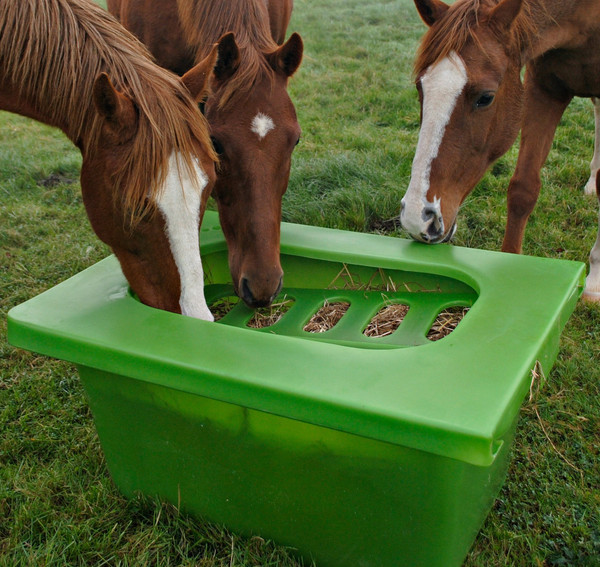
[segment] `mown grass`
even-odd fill
[[[186,517],[169,505],[145,499],[123,500],[109,478],[87,403],[73,366],[12,348],[6,342],[6,311],[102,258],[109,252],[92,233],[81,203],[78,181],[79,155],[61,133],[23,118],[0,113],[0,519],[0,567],[84,565],[235,566],[300,566],[289,552],[259,538],[244,539],[215,526]],[[302,33],[306,47],[305,61],[290,86],[304,134],[295,154],[290,186],[284,200],[284,220],[361,231],[378,231],[401,236],[388,220],[397,215],[400,198],[407,187],[418,130],[419,110],[410,72],[416,44],[423,30],[410,0],[297,0],[291,28]],[[558,361],[549,377],[533,383],[531,400],[525,400],[507,480],[464,565],[472,567],[600,565],[600,308],[580,303],[563,333]],[[589,100],[574,101],[563,119],[544,173],[544,190],[527,229],[525,253],[586,261],[597,231],[597,202],[582,195],[593,143],[593,117]],[[461,211],[456,244],[493,249],[500,248],[504,228],[506,187],[516,161],[515,147],[484,178]]]

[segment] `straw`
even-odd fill
[[[469,310],[469,307],[452,307],[440,312],[436,318],[427,336],[428,340],[435,341],[439,340],[450,334],[457,326]]]
[[[312,333],[321,333],[330,330],[336,325],[346,312],[351,305],[347,302],[335,302],[331,303],[325,301],[324,305],[312,316],[308,323],[304,326],[303,330]]]
[[[280,300],[274,303],[269,307],[257,308],[252,318],[247,325],[248,327],[258,329],[269,327],[277,323],[286,312],[291,308],[294,303],[294,299],[288,299],[286,295]]]
[[[371,320],[365,329],[363,334],[369,337],[384,337],[389,335],[396,331],[402,322],[409,310],[409,306],[402,304],[389,304],[381,309]]]

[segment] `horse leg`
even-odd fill
[[[520,148],[516,168],[508,188],[508,204],[506,228],[502,250],[506,252],[521,253],[523,236],[528,219],[537,201],[541,186],[540,171],[550,151],[556,128],[571,98],[557,100],[539,86],[528,73],[526,79]]]
[[[596,195],[596,181],[597,173],[600,168],[600,99],[593,97],[592,101],[594,105],[595,127],[594,152],[590,167],[590,177],[585,187],[584,193],[588,195]]]
[[[583,294],[583,299],[593,302],[600,302],[600,212],[599,210],[598,221],[599,227],[596,241],[590,253],[589,258],[590,268],[589,273],[586,279],[586,285]],[[599,201],[600,201],[600,173],[597,173],[594,182]]]

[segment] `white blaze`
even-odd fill
[[[412,168],[410,184],[402,201],[404,206],[401,218],[402,226],[415,236],[425,232],[432,220],[424,218],[423,212],[426,207],[441,215],[441,200],[435,197],[433,203],[427,200],[432,162],[437,156],[445,131],[456,105],[457,101],[467,82],[467,75],[463,60],[453,51],[434,66],[430,67],[421,78],[421,84],[423,101],[422,114],[422,122]]]
[[[204,295],[204,279],[199,246],[199,219],[202,191],[208,183],[208,178],[196,161],[194,165],[194,174],[197,180],[194,184],[187,169],[177,154],[173,153],[170,158],[164,188],[156,203],[165,220],[167,236],[180,277],[181,286],[180,305],[182,314],[210,321],[214,319],[208,308]]]
[[[275,125],[272,119],[268,116],[264,114],[259,112],[254,118],[251,125],[251,131],[255,133],[262,140],[269,132],[275,128]]]

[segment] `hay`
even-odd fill
[[[269,307],[257,308],[252,318],[248,323],[247,326],[251,328],[260,329],[272,326],[279,321],[284,314],[291,308],[294,303],[294,299],[288,299],[286,295],[280,300],[274,303]]]
[[[362,281],[344,265],[328,288],[388,292],[402,289],[413,292],[409,287],[408,282],[395,282],[381,269],[375,271],[367,282]],[[378,338],[391,335],[398,329],[410,309],[407,305],[385,301],[388,303],[373,317],[363,332],[366,337]],[[304,331],[312,333],[323,333],[336,326],[350,307],[350,303],[343,301],[325,302],[322,307],[314,314],[303,328]],[[427,335],[427,339],[434,341],[440,340],[454,331],[470,308],[461,306],[448,308],[439,313]],[[292,306],[295,300],[284,297],[269,307],[257,309],[247,324],[249,328],[262,329],[275,325]],[[210,307],[216,321],[220,320],[232,310],[240,301],[239,297],[231,296],[218,299]],[[439,290],[421,288],[418,292],[435,292]],[[385,292],[381,295],[385,299]]]
[[[252,328],[259,329],[268,327],[273,325],[280,320],[283,315],[290,309],[295,301],[284,296],[280,301],[274,303],[269,307],[260,308],[256,309],[247,326]],[[209,306],[210,310],[214,317],[216,322],[226,316],[242,300],[235,296],[221,297]]]
[[[390,304],[380,309],[380,310],[371,320],[363,332],[364,336],[380,338],[387,336],[397,330],[409,310],[409,306],[402,304]]]
[[[210,310],[214,317],[214,320],[217,321],[221,319],[226,315],[239,303],[240,299],[234,295],[230,297],[226,297],[220,298],[210,305]]]
[[[331,303],[325,301],[324,305],[312,316],[308,323],[304,326],[303,330],[312,333],[320,333],[325,332],[331,329],[339,322],[350,306],[349,302],[335,302]]]
[[[428,333],[427,338],[432,341],[436,341],[445,337],[455,330],[455,329],[465,316],[469,309],[468,307],[452,307],[440,312],[437,317]]]
[[[359,274],[352,272],[347,264],[343,263],[341,269],[328,286],[327,289],[331,289],[391,292],[406,291],[410,293],[442,293],[441,288],[437,284],[433,289],[425,287],[422,283],[411,281],[397,281],[382,268],[374,270],[368,280],[364,281]]]

